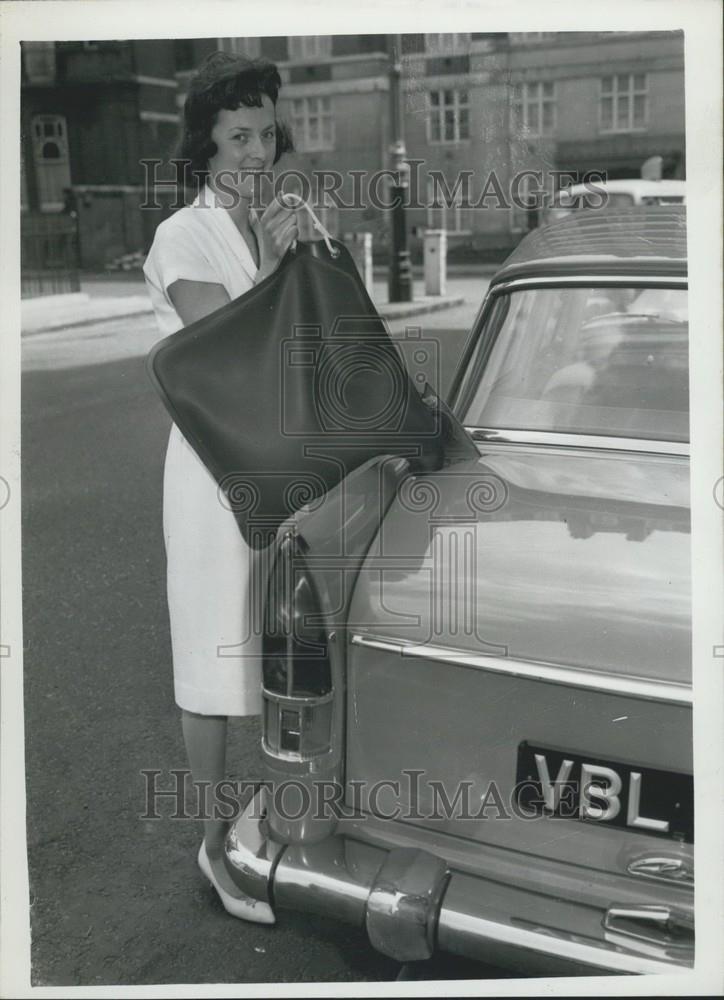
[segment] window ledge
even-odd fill
[[[631,134],[639,134],[648,132],[648,126],[642,126],[644,127],[608,129],[599,128],[599,134],[604,135]]]

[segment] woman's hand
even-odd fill
[[[294,240],[298,239],[299,233],[296,212],[286,207],[275,198],[258,219],[254,228],[259,243],[260,259],[259,269],[255,281],[259,282],[275,271],[282,258]]]

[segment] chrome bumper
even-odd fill
[[[268,837],[263,816],[262,790],[253,798],[231,828],[226,841],[226,855],[244,892],[275,907],[312,912],[365,928],[372,946],[400,962],[428,959],[436,949],[535,975],[616,973],[623,974],[691,972],[694,951],[660,948],[638,954],[610,942],[534,925],[516,915],[521,909],[504,912],[499,899],[491,904],[486,888],[494,885],[485,879],[448,869],[444,860],[425,850],[401,846],[388,850],[347,837],[340,832],[312,845],[283,845]]]

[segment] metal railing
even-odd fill
[[[60,293],[76,292],[80,290],[78,225],[75,215],[66,213],[23,213],[21,217],[21,297],[27,298]]]

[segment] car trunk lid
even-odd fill
[[[495,445],[482,458],[403,485],[358,581],[350,615],[347,684],[347,776],[349,793],[365,810],[453,835],[553,858],[620,872],[648,851],[689,855],[691,835],[691,764],[688,468],[684,460],[668,456]]]

